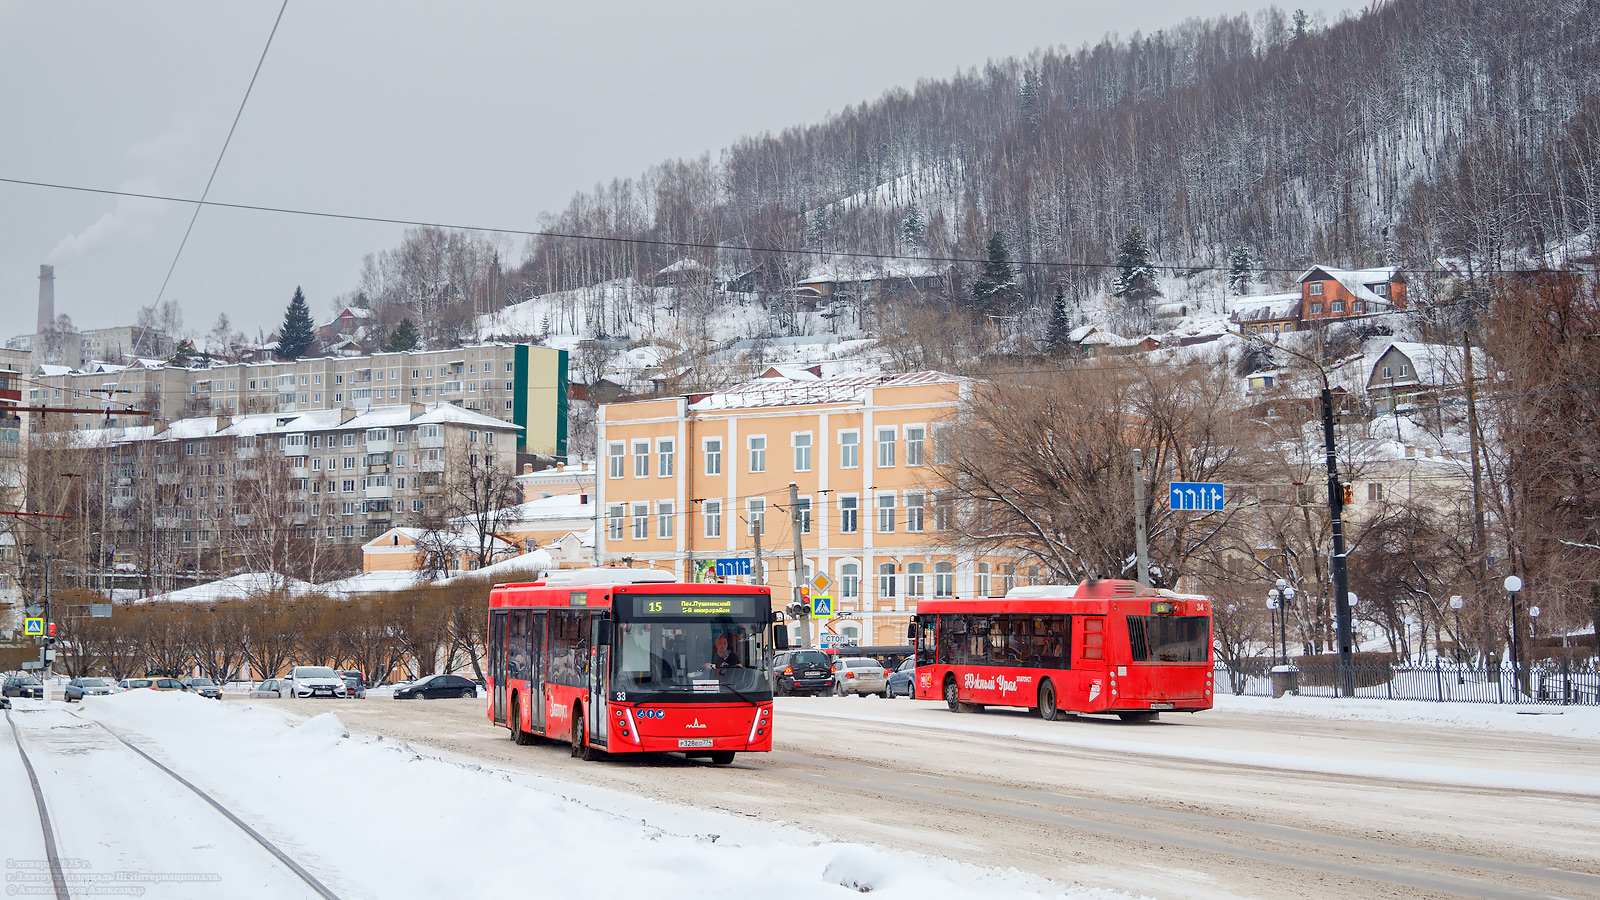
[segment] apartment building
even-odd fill
[[[495,343],[445,350],[382,353],[359,357],[328,357],[282,362],[243,363],[191,369],[140,360],[129,366],[96,365],[92,370],[67,371],[51,366],[33,376],[25,401],[84,407],[84,415],[70,415],[75,430],[134,425],[144,420],[117,416],[116,409],[130,403],[166,419],[219,415],[295,414],[318,410],[365,409],[413,403],[448,404],[518,426],[516,452],[566,457],[567,351],[522,344]]]
[[[718,558],[754,558],[759,534],[765,579],[778,598],[791,598],[795,575],[788,485],[797,484],[804,580],[825,571],[833,580],[834,615],[819,625],[829,633],[870,645],[901,645],[918,599],[999,594],[1039,574],[1016,555],[976,555],[953,546],[956,504],[943,497],[936,470],[969,382],[937,371],[901,375],[817,379],[809,373],[778,374],[714,393],[603,405],[598,413],[598,452],[602,467],[596,489],[603,519],[596,541],[601,562],[655,566],[688,578],[699,563]]]
[[[82,467],[89,479],[102,479],[108,514],[102,530],[103,551],[120,569],[147,573],[226,570],[281,565],[287,560],[357,559],[361,544],[394,526],[418,522],[440,501],[452,479],[471,469],[499,468],[509,477],[514,465],[517,425],[445,403],[311,411],[307,413],[201,417],[144,426],[66,432],[48,436],[89,455]]]

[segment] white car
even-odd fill
[[[345,681],[333,668],[325,666],[296,666],[291,669],[289,676],[280,680],[279,690],[282,697],[299,699],[316,697],[343,698],[348,694]]]

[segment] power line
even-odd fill
[[[193,214],[156,298],[156,303],[159,304],[174,272],[201,210],[206,205],[208,195],[252,91],[287,5],[288,0],[283,1],[232,123],[217,157]]]
[[[719,251],[733,251],[798,256],[819,256],[855,259],[954,264],[983,264],[990,261],[982,257],[935,256],[856,251],[821,251],[813,249],[702,242],[608,235],[597,235],[547,230],[466,224],[230,202],[196,199],[0,176],[0,182],[24,186],[238,210],[360,222],[593,242]],[[1012,260],[1010,265],[1051,269],[1115,270],[1123,267],[1115,263],[1026,260]],[[1143,268],[1178,273],[1195,273],[1220,270],[1220,266],[1208,263],[1172,264],[1151,264]],[[1546,267],[1526,269],[1500,269],[1499,275],[1524,275],[1554,273],[1561,270]],[[1460,273],[1446,267],[1409,269],[1414,273],[1452,276]],[[1280,274],[1301,274],[1306,268],[1256,268],[1254,272]]]

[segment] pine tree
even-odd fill
[[[1309,17],[1304,9],[1296,9],[1293,15],[1293,27],[1292,40],[1297,41],[1305,37],[1309,29]]]
[[[1070,336],[1073,326],[1064,292],[1059,287],[1052,303],[1052,308],[1046,338],[1047,350],[1053,355],[1064,355],[1070,348],[1072,343]]]
[[[1037,127],[1042,121],[1042,108],[1040,98],[1040,79],[1035,69],[1029,69],[1024,71],[1022,84],[1019,91],[1019,99],[1023,120],[1031,127]]]
[[[1161,292],[1156,282],[1155,273],[1149,263],[1150,252],[1141,229],[1137,224],[1125,236],[1119,247],[1115,264],[1119,270],[1119,275],[1113,280],[1113,292],[1115,296],[1143,304],[1151,298],[1161,296]]]
[[[313,325],[309,309],[301,289],[298,285],[288,307],[280,330],[276,355],[280,360],[291,361],[299,358],[309,350],[313,340]]]
[[[974,310],[980,316],[1000,315],[1009,311],[1017,293],[1017,287],[1012,272],[1009,254],[1002,234],[996,231],[987,242],[987,259],[980,273],[973,283],[971,291]]]
[[[902,219],[902,237],[907,249],[918,250],[925,248],[926,227],[919,210],[913,205]]]
[[[1230,255],[1230,265],[1228,277],[1229,291],[1238,296],[1244,296],[1248,286],[1253,279],[1254,263],[1249,250],[1245,245],[1238,245]]]
[[[383,350],[387,352],[401,352],[414,349],[419,341],[420,335],[415,325],[409,317],[403,317],[384,343]]]

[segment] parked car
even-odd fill
[[[296,666],[291,669],[289,677],[282,680],[280,689],[282,696],[299,699],[319,697],[342,698],[346,696],[347,690],[344,679],[333,669],[327,666]]]
[[[865,657],[846,657],[838,660],[833,667],[834,693],[838,695],[853,694],[860,696],[872,694],[888,698],[887,681],[887,674],[882,665],[873,659]]]
[[[205,677],[193,677],[182,680],[183,685],[188,689],[204,697],[212,699],[221,699],[221,688],[210,679]]]
[[[892,698],[902,695],[909,697],[914,696],[914,684],[916,665],[914,657],[907,657],[897,669],[889,674],[887,678],[888,696]]]
[[[124,678],[117,686],[122,690],[147,689],[159,691],[168,691],[172,690],[183,691],[189,690],[179,679],[161,676]]]
[[[339,673],[345,681],[347,696],[356,699],[366,699],[366,687],[363,676],[360,672],[347,670]]]
[[[396,687],[393,695],[395,699],[473,698],[477,697],[477,687],[472,680],[459,675],[439,674],[430,676]]]
[[[832,691],[833,679],[830,669],[830,660],[827,654],[819,650],[795,650],[779,653],[774,659],[772,668],[773,678],[772,690],[775,695],[805,695]]]
[[[249,697],[253,699],[270,698],[281,698],[281,682],[277,679],[268,679],[263,681],[250,691]]]
[[[6,678],[3,685],[0,689],[0,695],[7,697],[43,699],[44,686],[40,680],[31,676],[14,676]]]
[[[68,682],[65,688],[65,698],[67,702],[81,701],[84,696],[101,695],[108,695],[114,692],[114,685],[109,679],[97,677],[77,677]]]

